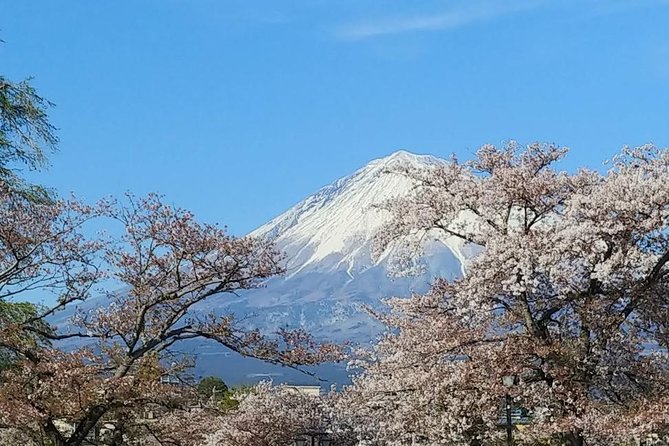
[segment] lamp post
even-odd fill
[[[505,397],[505,403],[506,425],[506,440],[507,446],[513,446],[513,432],[512,415],[511,411],[512,407],[512,400],[508,390],[507,391]],[[508,389],[509,389],[514,385],[515,381],[515,376],[504,376],[502,379],[503,385]]]

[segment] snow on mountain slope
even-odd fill
[[[288,278],[306,270],[333,271],[345,268],[352,278],[355,272],[371,266],[370,251],[372,238],[381,225],[388,221],[388,215],[375,207],[390,198],[408,195],[413,185],[410,179],[400,174],[387,172],[393,167],[404,165],[419,167],[442,162],[439,158],[426,155],[415,155],[405,151],[399,151],[387,157],[375,160],[353,174],[338,180],[320,190],[284,213],[254,231],[249,235],[270,238],[288,255]],[[458,258],[462,258],[461,244],[453,240],[443,240]]]
[[[264,288],[247,291],[220,307],[220,302],[209,301],[203,310],[231,310],[240,316],[252,316],[245,320],[252,326],[271,331],[280,327],[305,328],[320,338],[368,342],[379,333],[380,327],[360,308],[364,305],[379,308],[383,298],[394,296],[407,296],[413,291],[425,291],[437,275],[452,278],[460,275],[462,261],[466,256],[459,241],[452,239],[433,239],[426,247],[424,275],[399,278],[388,276],[388,263],[392,255],[391,249],[375,262],[371,259],[372,238],[381,226],[388,221],[390,215],[375,206],[392,197],[405,196],[410,193],[413,183],[404,175],[389,172],[390,168],[408,164],[418,168],[442,162],[439,158],[400,151],[385,158],[375,160],[352,174],[324,187],[287,211],[254,231],[249,235],[270,238],[287,256],[287,271],[286,276],[270,279]]]

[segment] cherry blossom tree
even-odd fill
[[[416,182],[411,197],[389,201],[384,207],[394,218],[377,236],[377,255],[404,240],[424,241],[440,233],[452,242],[477,247],[477,254],[465,262],[465,276],[452,282],[438,281],[429,294],[389,300],[390,314],[378,315],[389,327],[388,333],[360,363],[362,371],[342,397],[341,408],[362,438],[390,445],[422,440],[425,444],[490,444],[499,436],[500,402],[508,391],[517,406],[530,410],[532,423],[517,435],[520,441],[555,441],[573,446],[619,444],[666,431],[668,424],[669,370],[667,334],[669,319],[669,150],[647,146],[623,149],[604,174],[584,169],[572,174],[555,169],[568,150],[553,145],[535,144],[522,148],[513,142],[505,147],[483,146],[472,161],[461,163],[456,160],[419,169],[409,166],[397,168]],[[504,376],[514,377],[515,385],[507,389],[501,384]],[[411,243],[413,258],[419,257],[422,243]]]
[[[198,223],[191,213],[165,204],[157,194],[139,199],[130,195],[122,202],[107,200],[90,207],[76,201],[38,202],[7,192],[0,194],[0,301],[51,294],[55,303],[25,317],[0,321],[0,347],[12,353],[18,362],[0,375],[0,427],[25,429],[46,437],[52,446],[80,446],[104,424],[128,425],[128,418],[141,417],[144,409],[158,405],[169,408],[184,397],[184,387],[161,383],[161,377],[180,377],[190,364],[170,351],[172,346],[187,339],[206,338],[241,354],[292,367],[341,358],[339,347],[314,342],[306,333],[285,331],[272,338],[239,327],[232,315],[195,316],[189,310],[198,303],[262,285],[265,279],[282,272],[281,257],[268,242],[252,238],[236,238],[217,226]],[[87,299],[102,289],[107,290],[94,310],[77,312],[68,328],[49,326],[48,317]],[[88,238],[92,226],[109,228],[109,234]],[[52,346],[70,340],[79,340],[78,347],[63,350]],[[106,445],[122,444],[123,436],[111,436]]]
[[[327,434],[338,446],[354,445],[347,429],[343,429],[332,416],[331,401],[337,395],[328,395],[322,396],[305,394],[294,388],[283,386],[274,386],[269,382],[262,382],[241,398],[239,407],[235,410],[218,417],[216,431],[207,437],[199,446],[245,446],[251,444],[259,446],[284,446],[293,444],[296,438],[307,435]]]
[[[176,412],[194,396],[191,387],[174,385],[175,379],[181,379],[191,362],[170,349],[183,340],[199,338],[212,340],[237,353],[292,367],[341,358],[338,346],[316,343],[303,331],[283,331],[271,339],[256,331],[243,330],[230,315],[194,316],[190,309],[207,299],[224,299],[226,295],[262,285],[264,280],[283,271],[280,254],[267,242],[251,238],[234,238],[217,226],[198,223],[190,212],[166,205],[157,194],[140,199],[128,195],[123,203],[108,199],[92,207],[73,200],[57,200],[50,190],[26,182],[18,173],[20,168],[41,169],[47,165],[47,153],[56,149],[58,139],[46,113],[52,104],[36,92],[29,81],[13,82],[0,75],[0,443],[53,446],[91,444],[141,444],[148,439],[166,445],[170,441],[191,442],[209,432],[203,420],[210,418],[203,411],[179,417]],[[79,310],[68,327],[52,327],[48,318],[102,293],[94,310]],[[161,423],[146,419],[147,411],[161,411]],[[95,228],[109,228],[112,235],[90,236]],[[25,300],[55,302],[50,305],[36,305]]]

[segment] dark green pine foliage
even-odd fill
[[[39,347],[43,347],[49,343],[35,332],[49,333],[52,329],[38,317],[40,309],[39,306],[29,302],[12,302],[4,300],[0,300],[0,334],[9,332],[14,333],[15,339],[0,339],[0,371],[5,370],[13,366],[17,358],[15,352],[17,348],[28,352]],[[27,328],[26,330],[4,330],[11,324],[21,325]],[[3,341],[9,343],[12,347],[11,349],[2,346]],[[29,330],[33,328],[36,330]]]
[[[41,186],[28,183],[18,174],[22,169],[39,170],[47,165],[47,153],[55,151],[58,139],[55,133],[55,128],[48,119],[47,111],[53,104],[38,94],[28,80],[13,82],[0,75],[0,185],[5,188],[26,198],[38,201],[50,200],[52,196],[49,190]]]

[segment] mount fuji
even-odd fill
[[[371,343],[384,329],[363,310],[364,306],[383,310],[382,299],[389,297],[406,297],[412,293],[426,291],[435,277],[454,278],[463,274],[463,262],[473,254],[458,239],[433,237],[425,244],[422,274],[408,277],[395,277],[390,274],[390,266],[397,247],[390,247],[375,261],[371,255],[374,235],[391,217],[378,206],[390,198],[407,196],[415,184],[407,176],[394,172],[396,167],[405,166],[424,168],[444,161],[436,157],[399,151],[387,157],[374,160],[352,174],[329,184],[248,235],[270,239],[286,256],[286,275],[267,280],[265,287],[244,292],[221,305],[218,299],[209,301],[197,309],[204,311],[230,311],[243,318],[247,326],[269,332],[282,328],[304,328],[318,339],[332,341],[350,341],[360,344]],[[196,349],[199,353],[197,371],[203,375],[218,374],[233,382],[268,376],[283,381],[309,381],[305,375],[294,374],[292,370],[264,364],[246,358],[243,365],[235,361],[233,367],[215,359],[221,354],[219,347],[199,344]],[[349,379],[343,367],[319,367],[315,374],[328,381],[340,383]]]
[[[436,276],[451,278],[461,275],[463,259],[467,256],[461,243],[453,239],[433,239],[426,245],[423,274],[407,278],[392,277],[388,271],[396,248],[390,248],[375,262],[371,255],[373,237],[383,224],[388,222],[389,214],[377,206],[391,198],[408,195],[413,186],[412,180],[399,173],[392,173],[392,168],[407,164],[418,168],[444,162],[438,158],[399,151],[385,158],[374,160],[359,170],[324,187],[277,217],[253,231],[249,235],[273,240],[277,248],[286,254],[286,275],[268,280],[263,288],[247,291],[222,307],[246,318],[254,328],[272,331],[282,327],[303,328],[314,334],[317,338],[338,341],[368,342],[378,334],[380,327],[360,308],[364,305],[378,308],[383,298],[408,295],[413,291],[424,292]],[[223,308],[212,308],[218,301],[208,302],[207,310]]]

